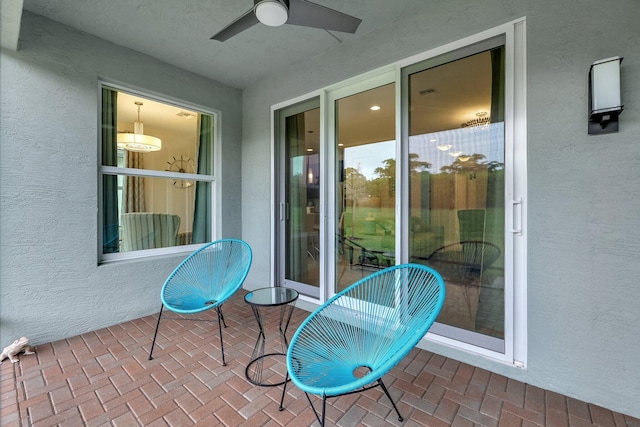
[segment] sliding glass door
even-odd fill
[[[317,99],[276,110],[276,130],[277,188],[275,240],[277,284],[291,287],[320,303],[364,277],[394,264],[417,263],[432,266],[444,276],[448,292],[443,310],[430,331],[434,340],[508,361],[523,361],[526,353],[526,242],[523,231],[527,216],[522,201],[526,192],[526,147],[523,55],[507,43],[509,33],[496,32],[496,37],[474,41],[440,55],[428,55],[369,76],[319,91]],[[518,40],[522,42],[521,28],[517,28]]]
[[[334,140],[332,145],[335,155],[335,258],[335,285],[333,291],[338,292],[363,277],[395,263],[396,215],[396,133],[395,82],[348,94],[341,92],[331,94],[334,121]]]
[[[279,163],[280,177],[278,200],[278,260],[280,283],[285,286],[296,289],[302,294],[313,297],[319,297],[320,274],[320,219],[321,205],[320,188],[321,180],[320,157],[320,111],[318,99],[278,111],[278,147],[281,154]]]
[[[433,266],[446,279],[447,299],[433,331],[500,352],[504,351],[505,313],[505,135],[504,119],[505,91],[505,43],[501,38],[407,67],[403,73],[405,88],[406,134],[408,138],[408,217],[407,237],[409,261]]]

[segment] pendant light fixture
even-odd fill
[[[144,134],[143,129],[143,123],[140,119],[140,108],[143,104],[142,102],[136,101],[138,118],[134,123],[134,132],[120,133],[117,136],[117,147],[136,152],[149,152],[161,150],[161,140],[158,138]]]

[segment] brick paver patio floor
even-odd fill
[[[223,307],[227,326],[223,331],[228,366],[221,366],[218,332],[216,322],[167,320],[164,316],[152,362],[147,359],[157,316],[149,316],[71,338],[37,346],[37,355],[20,355],[20,363],[12,364],[6,360],[0,367],[1,380],[0,425],[9,426],[215,426],[305,426],[318,424],[303,394],[292,385],[288,386],[284,412],[277,411],[282,387],[259,387],[247,382],[244,373],[258,335],[256,322],[240,291]],[[359,394],[330,399],[327,406],[327,424],[342,426],[523,426],[640,426],[640,420],[529,385],[422,350],[415,349],[384,379],[406,420],[399,423],[386,396],[378,388]],[[284,357],[265,361],[265,376],[275,378],[284,373]],[[288,334],[289,338],[308,313],[296,308]],[[267,327],[277,331],[278,314],[267,313]],[[274,350],[278,345],[277,334],[268,338]],[[213,311],[203,317],[211,321],[215,316]]]

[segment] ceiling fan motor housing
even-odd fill
[[[288,0],[254,0],[254,12],[258,20],[265,25],[275,27],[283,25],[287,22],[289,14],[289,4]]]

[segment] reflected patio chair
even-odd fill
[[[153,359],[152,355],[156,340],[162,314],[164,308],[179,314],[197,314],[214,308],[217,312],[222,356],[222,365],[226,366],[222,334],[222,324],[226,325],[221,309],[222,304],[232,296],[242,285],[249,271],[252,260],[252,251],[248,244],[242,240],[232,239],[224,239],[207,244],[190,255],[172,272],[166,280],[161,290],[161,306],[149,356],[149,360]]]
[[[357,393],[379,386],[391,401],[400,421],[404,420],[381,378],[398,364],[425,335],[439,314],[445,300],[445,286],[442,277],[430,267],[414,264],[404,264],[378,271],[358,281],[329,300],[312,313],[301,325],[293,336],[287,352],[287,377],[304,392],[321,426],[324,426],[326,403],[327,398]],[[308,394],[319,395],[322,400],[322,409],[319,415]],[[286,380],[279,407],[282,411],[286,390]]]
[[[381,269],[380,261],[376,253],[367,249],[363,246],[357,243],[351,239],[343,236],[337,235],[339,248],[341,254],[347,252],[348,253],[350,268],[354,266],[360,266],[362,271],[365,268]]]
[[[472,314],[472,305],[471,301],[470,288],[479,288],[481,284],[483,273],[488,268],[499,258],[501,251],[499,247],[492,243],[484,241],[463,241],[443,246],[433,252],[430,256],[426,258],[426,264],[432,267],[442,274],[445,280],[449,283],[462,286],[462,292],[470,317]]]
[[[426,260],[428,264],[437,270],[446,278],[450,276],[453,278],[467,282],[474,282],[486,268],[490,267],[499,257],[501,253],[500,248],[492,243],[484,241],[463,241],[443,246],[435,250]]]

